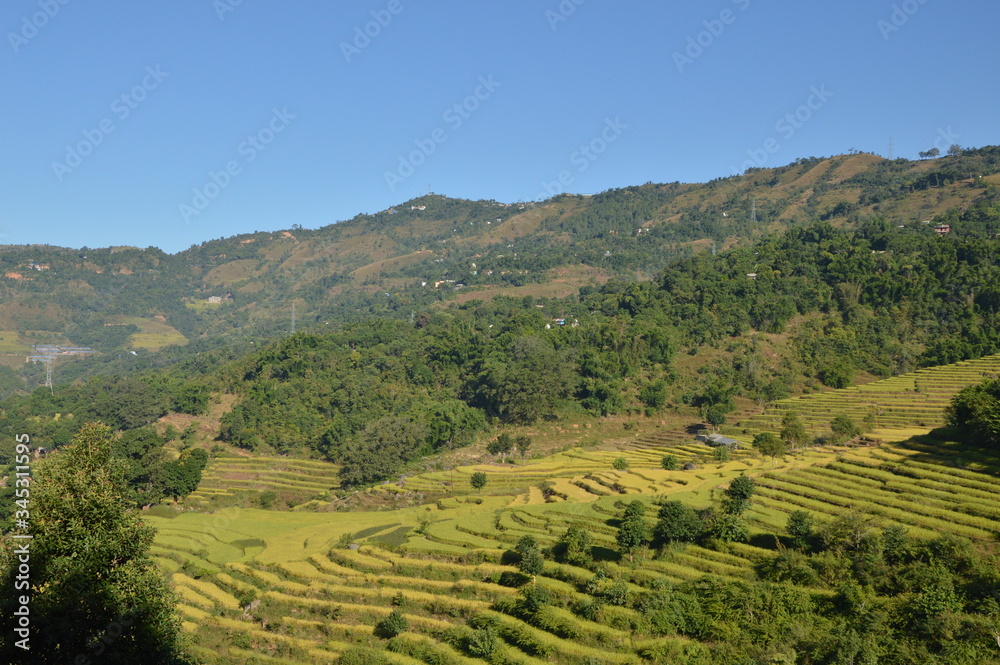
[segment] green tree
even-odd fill
[[[666,381],[662,379],[657,380],[644,386],[639,393],[639,398],[648,408],[656,410],[661,408],[665,405],[667,396],[667,385]]]
[[[961,430],[966,437],[980,443],[994,444],[1000,441],[1000,379],[990,379],[981,383],[963,388],[951,401],[946,411],[946,417],[949,425]]]
[[[490,442],[487,446],[487,453],[499,456],[502,464],[506,461],[506,456],[510,454],[514,447],[514,439],[507,433],[503,431],[495,440]]]
[[[808,435],[804,426],[801,422],[797,413],[793,411],[786,411],[782,416],[780,436],[792,450],[806,443],[808,439]]]
[[[616,540],[621,551],[628,556],[630,561],[634,561],[634,553],[648,541],[648,528],[644,518],[646,507],[642,501],[634,500],[627,505],[619,525]]]
[[[343,451],[343,466],[339,473],[344,485],[349,486],[369,484],[382,480],[399,472],[405,463],[414,458],[426,441],[426,429],[419,421],[403,416],[385,416],[366,425],[362,431],[348,442]]]
[[[715,428],[717,428],[726,423],[727,419],[726,417],[729,409],[725,404],[714,404],[706,408],[705,415],[706,421]]]
[[[208,458],[207,452],[200,448],[183,450],[178,459],[163,464],[163,494],[169,496],[173,496],[175,500],[185,497],[192,492],[196,490],[201,480],[203,470],[207,464]]]
[[[480,370],[468,384],[466,390],[474,401],[501,419],[511,422],[529,424],[545,413],[551,412],[557,401],[568,395],[573,383],[573,371],[566,352],[555,350],[547,340],[537,337],[526,336],[515,339],[508,348],[506,363],[494,358],[484,360]]]
[[[756,489],[756,484],[753,479],[743,474],[732,480],[726,490],[724,490],[723,509],[726,514],[738,516],[742,514],[749,506]]]
[[[523,462],[528,451],[532,445],[532,439],[525,435],[520,435],[515,438],[514,445],[520,456],[522,461]]]
[[[667,455],[662,458],[661,463],[662,468],[669,471],[676,470],[678,463],[678,458],[673,455]]]
[[[861,434],[861,430],[848,415],[840,414],[835,417],[831,422],[830,426],[833,433],[835,442],[842,443],[853,439]]]
[[[376,624],[375,631],[376,636],[385,639],[389,639],[395,637],[409,629],[409,623],[401,609],[397,607],[387,616]]]
[[[793,546],[799,549],[804,549],[808,544],[813,534],[813,518],[811,514],[803,510],[796,510],[791,513],[788,518],[786,524],[786,531],[792,540]]]
[[[519,555],[518,564],[518,568],[522,573],[533,577],[541,573],[544,566],[544,557],[536,540],[531,535],[526,535],[519,540],[515,547],[515,552]]]
[[[114,436],[109,427],[88,423],[75,435],[72,444],[40,463],[31,490],[30,587],[21,593],[30,596],[31,635],[29,652],[15,647],[15,607],[20,593],[14,593],[20,543],[9,539],[0,550],[0,580],[6,592],[0,595],[0,661],[13,664],[60,665],[78,662],[79,655],[100,663],[122,664],[176,665],[187,662],[178,637],[180,625],[175,613],[176,601],[148,553],[155,533],[131,510],[124,462],[113,456]]]
[[[715,538],[724,542],[746,542],[749,538],[749,534],[741,518],[741,514],[735,513],[723,512],[721,513],[713,512],[706,521],[708,533]]]
[[[654,538],[661,543],[682,542],[688,543],[697,541],[704,531],[704,525],[694,510],[686,506],[679,501],[670,501],[661,506],[658,513],[658,521],[654,529]]]
[[[784,440],[772,432],[763,432],[755,436],[753,440],[752,445],[763,455],[771,457],[772,461],[772,468],[776,456],[784,454],[787,450],[787,446]]]
[[[623,457],[619,457],[614,459],[612,465],[615,470],[622,471],[629,469],[629,463],[627,459]]]
[[[472,474],[470,478],[470,483],[472,487],[478,491],[481,491],[486,485],[488,481],[487,473],[479,471]]]
[[[559,540],[553,548],[553,554],[557,561],[577,566],[584,566],[592,562],[592,540],[590,532],[583,526],[574,524],[569,526],[566,532]]]

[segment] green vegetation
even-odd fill
[[[18,575],[19,565],[27,561],[14,549],[25,544],[7,537],[0,553],[0,575],[5,589],[22,589],[24,594],[8,593],[2,595],[4,629],[0,639],[0,650],[6,663],[69,663],[80,657],[101,658],[102,662],[177,665],[188,661],[182,657],[174,605],[176,601],[148,554],[155,533],[129,507],[125,465],[113,456],[114,436],[106,426],[86,425],[76,436],[71,446],[39,465],[25,505],[30,505],[31,542],[27,545],[29,575]],[[16,646],[17,609],[21,597],[29,598],[30,625],[45,628],[22,635],[30,650]],[[27,586],[15,586],[15,579],[26,580]]]
[[[101,354],[58,364],[56,389],[21,390],[0,412],[0,465],[15,461],[14,434],[27,431],[56,451],[40,468],[74,458],[84,422],[103,420],[103,473],[114,475],[115,520],[133,537],[128,556],[144,554],[149,532],[132,529],[122,511],[140,505],[158,533],[151,554],[172,579],[193,655],[207,663],[529,664],[534,663],[974,663],[995,661],[997,574],[996,442],[1000,387],[984,379],[1000,367],[1000,241],[993,236],[1000,214],[997,187],[963,180],[1000,171],[1000,149],[983,147],[920,164],[861,155],[806,160],[704,185],[648,185],[518,206],[423,196],[412,209],[366,215],[327,228],[224,239],[169,257],[153,250],[38,250],[32,280],[0,279],[0,314],[9,324],[0,345],[53,342],[93,345]],[[38,387],[45,370],[36,364],[0,377],[0,392]],[[707,447],[692,438],[707,425],[754,448]],[[7,248],[0,264],[16,275],[28,250]],[[0,490],[4,518],[17,506],[13,485]],[[914,221],[930,218],[951,224],[946,236]],[[89,571],[117,571],[112,561],[83,559]],[[745,207],[757,197],[760,225],[751,226]],[[62,555],[52,579],[79,564]],[[293,302],[301,331],[287,335]]]

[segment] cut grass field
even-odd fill
[[[183,625],[205,663],[234,664],[256,663],[330,663],[351,647],[377,651],[393,663],[486,663],[469,652],[467,638],[490,626],[500,641],[506,663],[640,663],[660,638],[632,628],[642,624],[635,609],[608,606],[600,624],[585,618],[583,586],[594,576],[591,570],[547,561],[536,582],[550,591],[554,603],[528,623],[510,609],[520,593],[506,581],[518,573],[502,556],[527,534],[548,548],[573,524],[584,526],[593,539],[595,556],[610,578],[627,580],[631,593],[641,593],[663,580],[682,582],[710,576],[732,580],[753,578],[756,562],[775,555],[774,544],[792,510],[806,510],[821,522],[852,509],[868,513],[883,524],[902,524],[913,536],[930,538],[948,533],[992,543],[1000,532],[1000,509],[994,500],[1000,489],[1000,461],[994,456],[922,434],[910,423],[914,437],[871,447],[812,447],[767,460],[740,450],[727,462],[714,461],[711,449],[682,434],[665,432],[640,437],[613,450],[577,447],[517,465],[474,464],[415,476],[367,491],[373,496],[420,493],[448,498],[391,511],[367,512],[272,511],[232,508],[213,513],[179,512],[175,518],[148,517],[158,530],[154,554],[177,588]],[[755,479],[759,488],[746,517],[752,540],[720,552],[696,546],[640,555],[632,565],[616,556],[616,520],[623,502],[666,496],[701,510],[715,504],[728,481],[743,472]],[[213,461],[194,501],[207,506],[212,494],[297,486],[304,494],[335,485],[335,466],[284,459],[221,457]],[[859,395],[890,401],[908,386],[925,386],[942,409],[949,395],[996,367],[996,358],[916,374],[795,403],[800,415],[820,429],[832,403],[848,412]],[[388,652],[373,626],[398,606],[410,625]],[[694,471],[664,471],[659,463],[666,452],[699,465]],[[476,470],[487,473],[487,485],[480,494],[468,482]],[[628,460],[628,469],[611,468],[618,456]],[[646,515],[653,524],[655,506]]]

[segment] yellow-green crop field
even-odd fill
[[[22,342],[18,331],[0,331],[0,353],[23,354],[27,354],[31,353],[31,349],[29,345]]]
[[[1000,531],[1000,459],[924,435],[867,447],[810,447],[770,460],[743,449],[723,463],[688,435],[665,432],[657,438],[645,436],[614,451],[577,448],[518,465],[477,465],[417,475],[368,490],[373,498],[397,495],[446,497],[396,510],[338,513],[336,503],[318,498],[291,512],[228,507],[214,512],[179,511],[175,517],[147,517],[158,530],[153,554],[175,584],[184,628],[204,662],[228,665],[256,663],[304,664],[333,662],[348,649],[376,650],[392,664],[487,663],[468,646],[485,633],[499,637],[504,663],[643,663],[650,652],[683,652],[687,641],[642,634],[637,610],[608,606],[600,623],[584,617],[585,586],[594,571],[547,560],[536,582],[549,590],[554,602],[528,624],[509,609],[520,592],[508,582],[518,571],[503,556],[525,534],[550,547],[572,525],[583,525],[593,538],[595,557],[611,579],[627,579],[629,592],[638,593],[662,580],[681,582],[711,576],[726,579],[751,579],[756,561],[774,555],[772,538],[755,538],[719,552],[693,545],[663,552],[641,551],[633,564],[616,556],[615,523],[623,501],[668,495],[698,509],[710,507],[733,477],[746,472],[759,484],[747,521],[753,535],[782,533],[789,512],[805,509],[821,522],[852,508],[866,512],[885,524],[898,523],[920,538],[952,533],[982,541],[994,541]],[[999,365],[995,359],[922,371],[905,377],[789,402],[817,432],[832,415],[830,404],[849,413],[852,398],[864,410],[873,399],[889,408],[894,394],[935,395],[935,406],[893,421],[899,428],[940,425],[946,398]],[[225,457],[214,459],[190,505],[210,508],[213,494],[296,488],[303,495],[321,496],[337,483],[335,466],[286,459]],[[388,649],[373,627],[398,606],[409,625]],[[696,464],[696,469],[667,471],[659,464],[666,453]],[[476,470],[487,474],[486,488],[477,493],[468,481]],[[612,461],[625,457],[629,467],[615,471]],[[652,505],[646,514],[651,527],[657,513]],[[786,407],[764,413],[762,424]]]

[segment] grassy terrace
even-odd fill
[[[962,388],[1000,374],[1000,354],[950,365],[923,369],[910,374],[845,389],[812,394],[780,401],[761,414],[743,419],[737,426],[751,434],[766,431],[778,431],[783,413],[787,411],[796,411],[809,432],[814,435],[820,435],[828,431],[830,421],[835,415],[846,414],[859,424],[867,420],[873,423],[876,435],[889,440],[909,438],[916,431],[929,430],[944,425],[944,410],[952,396]]]
[[[401,665],[486,663],[468,649],[469,640],[489,627],[500,638],[506,663],[642,663],[652,645],[684,644],[684,640],[634,632],[637,610],[607,606],[601,623],[588,620],[579,610],[590,597],[583,591],[595,572],[547,560],[538,582],[552,593],[553,603],[528,623],[512,609],[520,592],[508,582],[518,574],[502,555],[524,535],[532,535],[544,546],[550,546],[573,524],[583,525],[593,537],[596,564],[637,594],[663,580],[681,582],[709,575],[727,579],[750,578],[756,561],[769,556],[790,512],[803,508],[822,521],[851,508],[869,512],[884,524],[899,523],[920,538],[954,532],[978,540],[994,540],[1000,530],[998,459],[923,435],[875,447],[812,447],[769,461],[742,450],[724,464],[711,459],[711,449],[691,441],[690,435],[662,432],[637,439],[618,450],[572,449],[517,465],[473,465],[415,476],[369,490],[373,497],[400,492],[431,491],[448,497],[423,505],[382,512],[271,511],[233,508],[211,513],[183,512],[174,517],[148,517],[158,530],[154,554],[177,588],[184,625],[205,662],[224,664],[270,663],[295,664],[332,662],[350,648],[370,649]],[[758,493],[747,516],[753,539],[720,552],[693,546],[661,553],[645,552],[632,564],[616,555],[615,534],[621,501],[668,495],[696,508],[710,507],[733,476],[746,472],[758,481]],[[994,358],[931,370],[858,388],[790,400],[760,417],[766,422],[791,404],[818,431],[833,409],[860,414],[872,396],[888,407],[897,398],[899,415],[916,394],[938,407],[912,406],[913,417],[938,424],[947,396],[1000,365]],[[335,467],[319,463],[233,457],[214,460],[197,501],[238,488],[278,488],[288,485],[312,496],[335,485]],[[389,650],[372,628],[398,605],[410,625]],[[698,464],[694,471],[664,471],[659,462],[666,451]],[[489,479],[481,494],[470,487],[469,476],[483,470]],[[616,471],[611,464],[619,456],[629,461],[629,469]],[[653,525],[655,505],[646,514]]]

